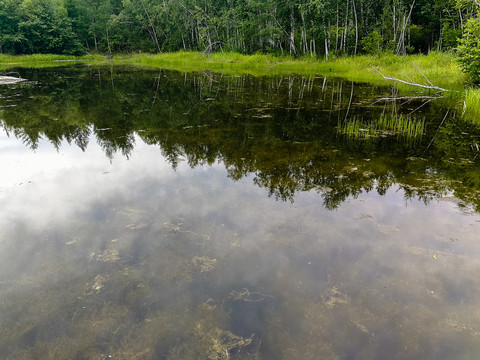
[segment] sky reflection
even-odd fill
[[[400,187],[392,186],[383,197],[373,190],[348,199],[332,212],[324,208],[320,191],[297,192],[294,202],[277,201],[253,183],[254,174],[233,182],[222,163],[191,168],[183,161],[174,170],[157,147],[147,145],[138,137],[129,159],[120,155],[109,160],[92,138],[85,152],[64,142],[58,151],[43,141],[35,152],[2,133],[0,137],[0,227],[0,339],[1,358],[45,358],[48,349],[92,356],[104,355],[128,358],[140,353],[132,343],[149,350],[144,357],[167,359],[200,357],[216,335],[231,342],[222,346],[235,358],[398,359],[472,359],[480,350],[480,277],[479,215],[462,212],[453,197],[425,204],[415,199],[406,200]]]

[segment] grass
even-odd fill
[[[243,55],[236,53],[220,53],[206,54],[199,52],[174,52],[176,53],[155,54],[138,54],[131,56],[124,57],[120,56],[115,57],[115,62],[124,62],[153,67],[160,67],[174,70],[187,71],[191,71],[212,70],[224,73],[262,75],[266,75],[274,73],[293,73],[295,72],[308,73],[316,72],[313,66],[315,62],[308,62],[302,59],[294,59],[291,57],[279,57],[272,55],[264,55],[260,54],[250,55]]]
[[[427,55],[411,55],[403,57],[390,54],[383,54],[379,56],[357,56],[338,59],[333,61],[333,67],[340,69],[337,71],[348,74],[354,71],[356,76],[353,80],[364,80],[368,81],[372,78],[383,80],[374,68],[385,75],[408,81],[423,84],[428,84],[423,75],[425,75],[434,85],[451,89],[458,89],[462,87],[467,78],[461,71],[454,54],[450,53],[431,52]]]
[[[0,54],[0,71],[6,72],[10,69],[22,67],[34,68],[64,66],[76,63],[86,63],[95,65],[112,64],[161,68],[186,72],[191,72],[209,70],[225,74],[234,75],[248,74],[256,76],[285,75],[294,74],[338,76],[351,81],[366,82],[377,85],[383,85],[393,82],[383,78],[376,70],[389,77],[428,85],[426,78],[435,85],[450,90],[442,94],[445,101],[456,101],[459,105],[465,100],[465,118],[480,124],[480,89],[464,89],[469,77],[460,70],[454,53],[431,52],[427,55],[396,56],[390,53],[384,53],[377,55],[363,55],[332,58],[328,62],[323,58],[306,56],[302,58],[264,54],[245,55],[231,52],[219,52],[211,54],[200,52],[180,51],[180,52],[157,54],[115,54],[111,60],[101,55],[76,56],[43,54],[16,56]],[[396,86],[403,91],[412,92],[420,91],[424,94],[432,91],[396,82]]]
[[[385,80],[373,69],[376,68],[384,74],[405,80],[412,80],[423,84],[427,83],[422,73],[433,83],[438,86],[457,89],[462,87],[466,77],[461,71],[452,53],[433,52],[427,55],[411,55],[404,57],[395,56],[391,54],[384,54],[377,56],[362,55],[337,58],[327,62],[327,61],[313,57],[295,58],[288,56],[280,56],[258,54],[252,55],[243,55],[236,53],[221,53],[207,54],[196,52],[178,52],[153,55],[149,54],[142,54],[124,57],[116,56],[114,62],[124,62],[147,66],[166,68],[175,70],[188,71],[211,70],[226,73],[247,73],[255,75],[281,74],[290,73],[321,74],[330,74],[336,76],[340,76],[353,81],[363,81],[384,84]],[[401,86],[412,87],[400,84]]]
[[[425,120],[413,118],[409,115],[384,115],[377,119],[369,122],[365,122],[354,117],[354,118],[338,124],[338,132],[352,138],[365,139],[391,135],[396,135],[409,140],[416,140],[422,137],[425,130]]]
[[[469,88],[465,91],[464,104],[464,112],[463,114],[464,118],[480,126],[480,88]]]
[[[342,77],[352,81],[362,81],[381,85],[387,83],[375,69],[386,75],[404,80],[427,84],[423,74],[435,85],[454,90],[461,91],[467,78],[460,70],[453,53],[432,52],[427,55],[411,55],[403,57],[387,53],[379,55],[364,55],[335,58],[329,61],[319,58],[307,56],[302,58],[294,58],[290,56],[280,56],[260,54],[246,55],[229,52],[219,52],[211,54],[207,54],[200,52],[186,52],[182,51],[173,53],[151,54],[115,55],[111,61],[100,55],[88,55],[79,57],[60,55],[30,55],[18,56],[0,55],[0,70],[4,70],[14,67],[41,67],[56,66],[76,61],[86,61],[97,64],[108,63],[134,65],[163,68],[187,72],[207,70],[230,74],[249,74],[259,76],[266,75],[299,73],[304,74],[325,74]],[[413,86],[396,83],[401,88],[413,90]]]
[[[353,81],[386,82],[374,69],[375,68],[387,75],[405,80],[411,79],[420,83],[425,83],[422,73],[437,86],[453,87],[462,86],[466,79],[455,60],[455,55],[451,53],[432,52],[427,55],[412,55],[401,57],[386,53],[379,55],[364,55],[335,58],[327,62],[322,58],[311,57],[295,58],[288,56],[280,56],[260,54],[250,55],[245,55],[229,52],[219,52],[211,54],[207,54],[200,52],[182,52],[153,54],[115,55],[112,63],[122,63],[164,68],[183,71],[192,71],[209,70],[227,73],[247,73],[255,75],[281,74],[290,73],[330,74],[343,77]],[[23,66],[36,67],[57,65],[62,62],[79,61],[86,61],[100,63],[109,61],[102,55],[87,55],[79,57],[63,55],[35,55],[13,56],[0,54],[0,68],[5,69],[15,66]]]
[[[48,54],[39,54],[16,56],[0,54],[0,70],[7,70],[16,67],[50,67],[59,66],[63,63],[79,62],[83,61],[96,62],[104,61],[104,57],[100,55],[87,55],[79,57],[77,56]]]

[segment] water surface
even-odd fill
[[[0,358],[5,359],[366,359],[475,359],[480,351],[480,246],[478,129],[461,119],[454,99],[390,99],[431,94],[403,94],[388,84],[384,87],[353,83],[336,78],[291,76],[279,77],[224,76],[210,73],[185,74],[154,70],[84,66],[41,70],[19,70],[28,83],[0,88],[0,204]],[[338,131],[340,125],[354,117],[368,122],[384,113],[411,114],[426,121],[423,136],[413,138],[385,133],[367,140],[349,137]]]

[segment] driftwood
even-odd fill
[[[4,85],[20,83],[21,82],[25,81],[27,80],[19,77],[5,76],[0,76],[0,85]]]
[[[410,81],[406,81],[401,79],[396,78],[387,76],[383,74],[378,70],[374,67],[372,66],[373,69],[378,73],[386,80],[396,81],[404,84],[418,87],[432,90],[441,91],[447,91],[449,90],[434,85],[430,82],[422,72],[417,68],[418,72],[419,71],[429,84],[428,85],[422,84],[415,82],[410,79]]]

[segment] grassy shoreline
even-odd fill
[[[10,55],[0,54],[0,71],[5,71],[13,67],[38,67],[61,66],[62,63],[89,61],[100,61],[104,59],[104,57],[100,55],[90,55],[80,56],[66,55],[44,54],[22,55]]]
[[[345,78],[353,81],[386,82],[375,70],[376,69],[386,75],[408,81],[409,79],[421,83],[426,83],[420,71],[435,85],[451,88],[463,87],[467,77],[461,71],[452,53],[445,53],[433,52],[427,55],[411,55],[402,57],[386,54],[375,56],[362,55],[339,58],[328,61],[316,58],[295,58],[288,56],[279,57],[271,55],[243,55],[236,53],[220,53],[206,54],[199,52],[176,52],[174,53],[154,54],[114,55],[112,60],[100,55],[73,56],[57,55],[30,55],[18,56],[0,55],[0,69],[4,70],[14,67],[38,67],[59,66],[76,62],[127,64],[170,69],[190,72],[195,71],[208,70],[226,73],[262,75],[296,73],[305,74],[328,74]]]
[[[86,63],[94,65],[100,65],[111,64],[161,68],[186,72],[203,71],[207,70],[232,75],[250,74],[255,76],[296,74],[337,76],[352,81],[366,82],[377,85],[384,85],[392,81],[385,80],[381,74],[406,81],[428,85],[426,78],[436,86],[448,89],[444,96],[461,99],[466,110],[465,117],[478,122],[477,116],[480,112],[480,90],[473,91],[467,86],[468,76],[462,72],[456,60],[456,55],[452,53],[431,52],[427,55],[410,55],[402,57],[391,54],[370,55],[363,55],[335,58],[329,61],[313,57],[295,58],[288,56],[278,56],[258,54],[252,55],[243,55],[236,53],[220,53],[207,54],[200,52],[177,52],[158,54],[116,54],[111,58],[100,55],[70,56],[60,55],[30,55],[18,56],[0,55],[0,71],[8,71],[8,69],[26,67],[45,67],[66,66],[77,63]],[[395,82],[400,89],[413,91],[420,88]]]
[[[144,66],[168,68],[173,70],[190,71],[209,70],[227,73],[246,73],[254,75],[285,74],[291,73],[310,74],[327,74],[341,77],[354,81],[360,81],[378,83],[385,83],[385,81],[375,69],[386,75],[409,81],[409,79],[424,84],[425,80],[421,72],[435,85],[457,90],[463,88],[467,78],[461,71],[454,54],[434,52],[427,55],[413,55],[402,57],[386,54],[378,56],[371,56],[363,55],[338,58],[328,61],[316,58],[295,58],[287,56],[279,57],[268,55],[243,55],[235,53],[215,53],[210,55],[196,52],[178,52],[153,55],[136,55],[122,59],[114,58],[114,62],[122,61]]]

